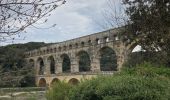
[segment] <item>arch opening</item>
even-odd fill
[[[59,46],[58,51],[61,52],[61,47],[60,48]]]
[[[84,47],[85,45],[85,43],[83,42],[81,42],[81,46]]]
[[[91,45],[92,43],[92,41],[90,40],[88,40],[88,44]]]
[[[105,43],[109,42],[109,38],[108,37],[104,37],[104,43]]]
[[[100,49],[100,70],[103,71],[116,71],[117,69],[117,59],[115,51],[109,47],[104,47]]]
[[[74,85],[76,85],[80,83],[78,79],[74,78],[70,79],[68,83]]]
[[[61,56],[62,60],[62,71],[63,73],[67,73],[71,72],[71,64],[69,56],[66,54],[64,54]]]
[[[57,49],[58,48],[54,48],[54,53],[56,53]]]
[[[139,52],[144,51],[140,45],[135,45],[131,47],[131,53],[135,52]]]
[[[90,68],[91,64],[91,63],[89,55],[86,51],[80,51],[77,56],[78,56],[79,62],[78,61],[79,67],[79,72],[83,72],[90,71],[91,66]]]
[[[70,49],[72,49],[72,45],[70,43],[69,48]]]
[[[54,78],[51,82],[50,86],[51,85],[53,85],[60,82],[61,81],[57,78]]]
[[[44,68],[45,70],[44,66],[45,68],[44,63],[44,62],[42,58],[39,58],[38,60],[39,72],[38,71],[39,75],[43,75],[44,73]]]
[[[100,38],[99,40],[97,37],[96,42],[97,45],[101,43]]]
[[[46,80],[43,78],[42,77],[39,81],[39,87],[46,87],[47,83],[46,85]]]
[[[66,50],[68,48],[65,46],[64,45],[63,50]]]
[[[31,68],[35,67],[34,66],[34,64],[35,64],[33,59],[30,59],[29,61],[29,65],[27,65]]]
[[[55,61],[53,56],[51,56],[48,58],[48,62],[50,63],[50,74],[55,74]]]
[[[75,46],[75,48],[78,48],[78,43],[76,43]]]

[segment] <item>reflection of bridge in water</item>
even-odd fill
[[[65,80],[67,82],[74,84],[79,83],[81,79],[89,79],[99,74],[113,74],[114,71],[119,71],[122,66],[122,65],[127,58],[128,52],[130,51],[128,48],[118,37],[119,30],[117,29],[112,29],[114,30],[110,30],[90,35],[70,40],[63,42],[58,43],[48,46],[44,47],[28,52],[26,52],[26,58],[30,66],[34,67],[36,71],[36,82],[37,86],[45,86],[54,82],[57,82]]]

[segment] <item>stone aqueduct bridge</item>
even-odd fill
[[[94,77],[99,74],[112,74],[116,71],[119,71],[127,58],[128,50],[127,46],[118,38],[119,29],[111,29],[113,30],[108,30],[103,32],[97,33],[90,35],[58,43],[54,44],[31,51],[24,53],[26,54],[26,58],[28,62],[31,66],[35,68],[36,74],[36,82],[37,86],[44,86],[49,85],[54,82],[61,81],[65,81],[74,84],[78,83],[81,79],[88,79]]]

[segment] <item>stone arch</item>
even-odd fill
[[[88,45],[91,45],[92,43],[92,41],[90,40],[88,40]]]
[[[39,81],[39,82],[38,86],[41,87],[46,87],[47,84],[45,78],[41,78]]]
[[[84,47],[85,46],[85,42],[82,41],[81,43],[81,47]]]
[[[51,47],[50,52],[51,53],[53,53],[53,49]]]
[[[51,81],[50,85],[52,85],[59,82],[61,81],[57,78],[55,78]]]
[[[137,42],[133,42],[125,47],[127,48],[129,54],[133,53],[131,52],[135,52],[137,51],[133,49],[137,49],[138,47],[138,51],[146,51],[144,50],[143,50],[139,43]]]
[[[47,49],[47,53],[51,52],[49,51],[51,50]]]
[[[71,62],[69,56],[67,54],[63,54],[61,55],[62,63],[62,72],[66,73],[71,72]]]
[[[76,85],[80,83],[78,79],[74,78],[73,78],[69,80],[68,83],[74,85]]]
[[[110,42],[109,41],[109,37],[105,36],[107,37],[104,37],[104,43]]]
[[[56,46],[53,51],[54,51],[55,54],[57,50]]]
[[[130,53],[142,51],[142,47],[139,45],[138,45],[134,46],[134,47],[130,49]]]
[[[107,46],[105,47],[104,47],[99,50],[99,54],[100,68],[101,71],[116,71],[117,69],[117,59],[116,52],[111,48]]]
[[[98,38],[96,38],[96,41],[95,41],[97,45],[101,43],[100,39]]]
[[[46,50],[43,50],[43,54],[46,54]]]
[[[35,66],[35,63],[33,59],[29,59],[29,65],[28,66],[32,68]]]
[[[50,74],[55,74],[55,69],[56,71],[55,66],[55,61],[53,56],[49,56],[51,57],[48,57],[48,61],[50,66]]]
[[[77,55],[76,55],[78,59],[79,68],[79,72],[83,72],[90,71],[91,66],[90,68],[91,64],[90,57],[88,53],[87,52],[83,50],[84,51],[79,51]]]
[[[75,48],[78,48],[78,43],[75,43]]]
[[[63,50],[67,50],[67,47],[65,46],[63,46]]]
[[[40,56],[37,61],[38,67],[39,71],[38,69],[38,74],[41,75],[45,74],[44,73],[44,71],[45,67],[44,62],[43,60]]]
[[[58,50],[60,53],[62,48],[60,46],[59,45]]]
[[[70,49],[72,49],[72,45],[70,43],[69,48]]]

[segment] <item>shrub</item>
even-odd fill
[[[119,75],[108,77],[99,77],[95,79],[88,81],[85,82],[81,84],[73,89],[70,90],[70,95],[69,99],[72,100],[166,100],[170,99],[170,80],[168,80],[164,78],[158,78],[154,77],[154,78],[138,76],[134,75],[130,75],[126,74],[128,75]]]
[[[169,100],[170,98],[170,70],[169,68],[161,67],[156,66],[146,62],[142,64],[135,67],[129,68],[125,68],[119,73],[115,74],[112,76],[100,76],[94,79],[90,80],[88,80],[80,84],[76,87],[71,89],[69,95],[69,100]]]
[[[170,68],[163,66],[158,66],[154,64],[148,62],[144,62],[144,63],[136,65],[136,66],[130,68],[126,67],[123,67],[123,71],[122,69],[121,74],[124,74],[122,73],[127,74],[134,74],[141,75],[147,77],[152,77],[163,76],[169,78],[170,78]]]
[[[63,82],[59,84],[54,85],[48,92],[47,95],[48,100],[170,100],[170,69],[165,67],[160,67],[146,62],[141,65],[137,65],[136,67],[128,68],[124,68],[122,71],[111,76],[99,76],[90,80],[86,80],[82,82],[78,85],[76,86],[72,86],[68,84]]]
[[[48,90],[46,95],[47,99],[48,100],[69,100],[68,97],[68,95],[70,88],[73,86],[65,82],[56,82],[58,83],[54,83],[52,87]]]

